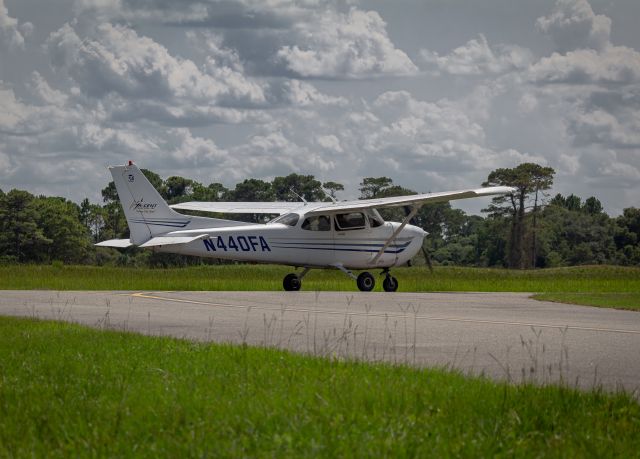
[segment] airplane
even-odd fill
[[[333,202],[203,202],[190,202],[168,205],[136,165],[130,160],[127,165],[109,166],[130,231],[130,239],[114,239],[101,242],[96,246],[120,248],[135,246],[163,252],[248,262],[282,264],[302,268],[301,272],[288,273],[283,280],[283,288],[287,291],[299,291],[303,279],[311,269],[320,268],[338,269],[356,281],[359,290],[367,292],[375,288],[375,277],[366,270],[381,269],[384,276],[383,290],[394,293],[398,287],[398,280],[390,274],[390,268],[407,264],[422,247],[426,231],[409,223],[424,204],[461,199],[514,193],[515,188],[503,186],[393,197]],[[177,210],[238,214],[277,214],[278,217],[266,223],[253,223],[181,214]],[[402,222],[385,222],[377,208],[402,207],[410,209]],[[364,270],[357,277],[351,270]]]

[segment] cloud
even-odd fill
[[[29,22],[24,22],[20,25],[18,20],[10,16],[7,8],[4,3],[4,0],[0,0],[0,48],[11,49],[15,49],[24,48],[25,38],[31,34],[33,30],[33,25]]]
[[[330,96],[319,91],[316,87],[309,83],[298,80],[285,80],[272,83],[269,88],[269,92],[270,98],[275,105],[279,105],[283,104],[295,107],[309,108],[324,106],[343,106],[347,104],[347,99],[343,97]]]
[[[377,12],[371,11],[365,12],[352,7],[347,14],[328,11],[316,14],[313,21],[297,23],[294,28],[296,44],[283,46],[277,52],[277,59],[283,62],[289,70],[302,77],[329,78],[359,78],[383,75],[412,75],[417,73],[418,69],[408,56],[402,51],[394,46],[387,34],[385,23]]]
[[[575,49],[590,48],[600,51],[606,48],[610,42],[611,19],[603,15],[596,15],[587,0],[557,0],[551,15],[538,18],[535,26],[550,37],[559,52],[564,53]]]
[[[526,68],[532,60],[531,52],[524,48],[513,45],[498,45],[494,47],[490,47],[485,36],[481,33],[478,38],[470,40],[464,45],[454,49],[448,54],[441,56],[437,53],[424,49],[420,51],[421,58],[428,64],[435,67],[439,72],[454,75],[473,75],[496,74]]]
[[[94,37],[81,40],[69,23],[50,35],[46,44],[54,66],[67,72],[86,94],[98,98],[114,93],[127,98],[204,103],[234,106],[258,105],[265,101],[264,93],[259,85],[249,81],[240,73],[231,68],[210,65],[207,72],[198,68],[193,61],[172,56],[165,47],[147,37],[141,36],[128,27],[104,23],[97,27]]]
[[[620,85],[636,84],[640,82],[640,53],[632,48],[620,46],[610,46],[599,52],[591,49],[584,49],[569,52],[563,55],[556,53],[542,59],[531,67],[529,74],[530,80],[536,84],[554,84],[561,83],[565,84]]]

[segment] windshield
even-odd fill
[[[279,223],[290,226],[295,226],[298,222],[300,217],[298,214],[294,213],[291,213],[280,216],[268,223]]]

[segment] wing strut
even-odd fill
[[[415,205],[411,207],[411,211],[407,215],[400,225],[392,234],[382,247],[372,259],[372,263],[377,262],[379,258],[383,255],[386,249],[391,245],[398,235],[403,229],[411,220],[416,214],[422,206],[420,205]]]

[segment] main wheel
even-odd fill
[[[298,276],[294,273],[290,273],[285,276],[283,280],[283,287],[285,291],[299,291],[301,287],[301,282]]]
[[[359,290],[368,292],[374,289],[375,283],[375,278],[368,272],[362,272],[357,278],[357,285]]]
[[[390,276],[386,276],[383,282],[383,287],[384,291],[389,292],[394,292],[397,290],[398,286],[398,282],[396,278],[392,276],[388,275]]]

